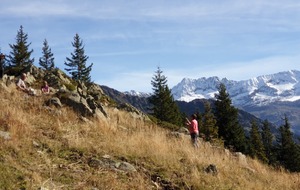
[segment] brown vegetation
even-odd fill
[[[195,150],[189,141],[189,135],[182,138],[172,138],[167,136],[168,131],[162,129],[147,120],[135,117],[130,113],[117,110],[113,108],[106,108],[110,117],[106,120],[91,119],[83,122],[74,111],[66,107],[60,109],[48,108],[43,106],[44,99],[49,97],[33,97],[14,90],[10,92],[0,89],[0,131],[10,132],[11,139],[7,140],[0,137],[0,189],[36,189],[40,188],[51,189],[130,189],[286,189],[300,189],[300,175],[296,173],[291,173],[278,169],[274,169],[262,164],[258,161],[247,158],[247,164],[240,163],[231,156],[226,155],[222,148],[215,148],[202,142],[200,148]],[[108,155],[112,160],[128,162],[136,168],[137,172],[128,172],[115,169],[104,164],[93,165],[90,160],[95,160],[101,163]],[[214,175],[205,172],[205,168],[212,163],[218,168],[218,173]]]

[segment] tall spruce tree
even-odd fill
[[[268,160],[269,165],[270,164],[274,164],[276,160],[274,152],[273,139],[274,141],[273,134],[271,132],[270,128],[270,124],[268,120],[264,120],[261,133],[263,145],[265,150],[265,154]]]
[[[297,146],[293,139],[293,134],[290,129],[290,124],[288,120],[287,116],[285,116],[284,121],[284,125],[280,126],[279,130],[280,132],[280,136],[278,140],[279,146],[278,151],[279,149],[279,160],[282,165],[287,169],[293,172],[299,172],[300,170],[300,157],[299,146]]]
[[[163,75],[163,71],[158,67],[157,71],[156,71],[154,76],[152,78],[151,83],[153,87],[153,95],[149,98],[150,102],[152,105],[153,116],[162,121],[165,121],[176,125],[180,125],[182,122],[181,115],[179,111],[179,109],[175,101],[167,84],[167,78]]]
[[[16,38],[16,42],[15,44],[11,44],[9,45],[12,50],[8,56],[8,68],[13,70],[18,73],[18,72],[22,72],[22,70],[34,64],[34,58],[31,59],[31,54],[33,53],[33,49],[29,50],[29,46],[32,44],[27,42],[28,38],[28,34],[24,33],[23,28],[23,26],[21,25],[19,30],[18,30]]]
[[[265,152],[261,136],[259,130],[259,128],[256,122],[255,121],[251,121],[250,139],[250,156],[254,157],[252,158],[257,158],[262,161],[266,163],[268,163],[268,160],[265,154]]]
[[[44,68],[44,69],[49,70],[53,69],[55,66],[54,61],[54,57],[52,51],[51,53],[51,48],[50,48],[46,39],[44,39],[42,51],[42,57],[40,57],[39,61],[39,65]]]
[[[90,83],[91,82],[91,78],[90,74],[93,64],[93,62],[90,66],[86,66],[86,63],[89,57],[85,55],[84,47],[83,42],[80,38],[78,34],[77,33],[74,37],[74,42],[72,42],[72,46],[75,48],[73,53],[71,53],[71,58],[66,57],[65,65],[68,67],[64,69],[69,72],[74,80],[79,81],[86,83]]]
[[[1,51],[1,47],[0,50],[0,80],[2,78],[4,74],[5,64],[5,53],[4,55]]]
[[[205,102],[204,106],[205,108],[205,110],[203,116],[203,125],[202,130],[200,129],[204,134],[207,141],[211,141],[213,139],[218,138],[218,131],[217,122],[213,113],[209,102]]]
[[[238,110],[234,107],[231,104],[231,100],[228,93],[227,93],[225,85],[221,83],[218,88],[218,92],[219,93],[215,94],[216,99],[215,104],[215,114],[217,122],[218,130],[219,137],[223,139],[224,141],[224,145],[229,148],[233,148],[237,151],[245,152],[245,133],[238,121]]]

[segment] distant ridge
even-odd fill
[[[179,83],[172,88],[172,93],[175,99],[188,102],[198,98],[202,98],[209,99],[214,98],[214,94],[218,91],[217,86],[221,83],[225,84],[227,90],[231,97],[234,104],[239,106],[258,105],[267,105],[273,102],[280,102],[288,101],[290,102],[300,100],[300,71],[292,70],[293,71],[280,72],[275,74],[269,75],[264,75],[247,80],[236,81],[225,79],[227,78],[219,79],[218,77],[214,77],[194,79],[185,78]]]
[[[287,115],[292,126],[292,131],[300,136],[300,117],[299,119],[300,111],[300,71],[294,70],[268,75],[264,75],[253,78],[252,79],[239,81],[229,80],[225,78],[221,79],[214,77],[194,79],[185,78],[179,83],[172,88],[172,92],[174,99],[187,102],[202,98],[207,99],[214,99],[215,94],[218,92],[217,86],[221,83],[225,84],[227,90],[232,100],[233,105],[238,108],[246,111],[262,119],[267,119],[279,126],[284,123],[282,119],[285,114]]]
[[[278,126],[283,125],[283,118],[285,114],[287,115],[292,127],[293,132],[299,136],[300,132],[300,71],[296,70],[290,70],[268,75],[263,75],[246,80],[236,81],[225,78],[221,79],[217,76],[205,78],[206,77],[195,79],[185,78],[171,89],[174,99],[178,101],[189,102],[199,99],[214,99],[215,95],[218,91],[217,87],[221,83],[225,84],[227,90],[232,100],[233,105],[241,110],[248,112],[263,120],[267,119]],[[125,94],[146,99],[150,94],[132,91],[125,92]]]

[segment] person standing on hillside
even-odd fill
[[[191,122],[187,117],[186,120],[187,120],[186,124],[188,127],[190,134],[192,143],[195,148],[199,148],[198,141],[197,139],[199,135],[198,123],[196,114],[193,114],[191,117]]]

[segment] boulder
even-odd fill
[[[248,165],[246,156],[240,152],[237,152],[233,153],[233,155],[241,165],[247,166]]]
[[[58,69],[52,69],[52,70],[45,72],[45,74],[43,78],[43,80],[47,81],[50,87],[52,87],[56,89],[67,89],[68,86],[68,90],[72,90],[71,91],[76,89],[76,84],[75,86],[72,82],[72,79],[69,77],[62,71]]]
[[[49,99],[44,103],[48,106],[51,107],[53,105],[56,107],[60,108],[61,106],[62,108],[62,104],[59,98],[55,97],[53,97]]]
[[[11,92],[12,89],[16,89],[16,78],[14,76],[10,76],[5,74],[5,76],[4,74],[1,80],[0,78],[0,89],[7,90],[5,91]]]
[[[104,93],[102,89],[99,85],[93,83],[93,84],[90,85],[88,89],[89,94],[95,98],[96,100],[100,100],[100,99],[103,95]],[[97,96],[99,99],[96,99]]]
[[[93,111],[89,106],[86,100],[77,93],[73,92],[69,92],[67,91],[63,93],[59,93],[58,96],[62,103],[67,105],[71,107],[76,111],[78,112],[83,116],[93,116]]]
[[[115,165],[116,168],[123,171],[128,172],[135,172],[137,171],[135,167],[131,164],[127,162],[117,162]]]
[[[96,118],[104,120],[108,118],[108,115],[103,107],[99,108],[98,108],[94,110],[94,115]]]
[[[98,107],[97,103],[95,102],[93,97],[89,95],[86,99],[87,102],[90,108],[94,110],[95,109]]]
[[[209,165],[209,166],[205,168],[205,172],[209,174],[216,175],[218,174],[218,171],[216,165],[212,164]]]
[[[133,112],[138,114],[142,114],[138,109],[127,103],[120,103],[117,107],[118,109],[127,111],[128,112]]]
[[[103,161],[100,160],[95,158],[90,158],[88,161],[88,165],[93,168],[99,168],[103,166],[104,165]]]
[[[81,96],[85,98],[88,96],[87,88],[83,82],[80,81],[78,82],[77,91],[80,95]]]
[[[226,149],[224,149],[224,152],[226,157],[230,157],[231,153],[230,154],[230,150]]]
[[[11,138],[10,133],[8,132],[0,131],[0,137],[4,139],[5,140],[10,140]]]
[[[35,78],[44,78],[46,71],[41,68],[36,67],[32,65],[33,66],[31,66],[26,70],[24,71],[28,73],[29,73]]]
[[[189,135],[190,134],[188,129],[184,127],[180,127],[178,131],[178,132],[183,133]]]

